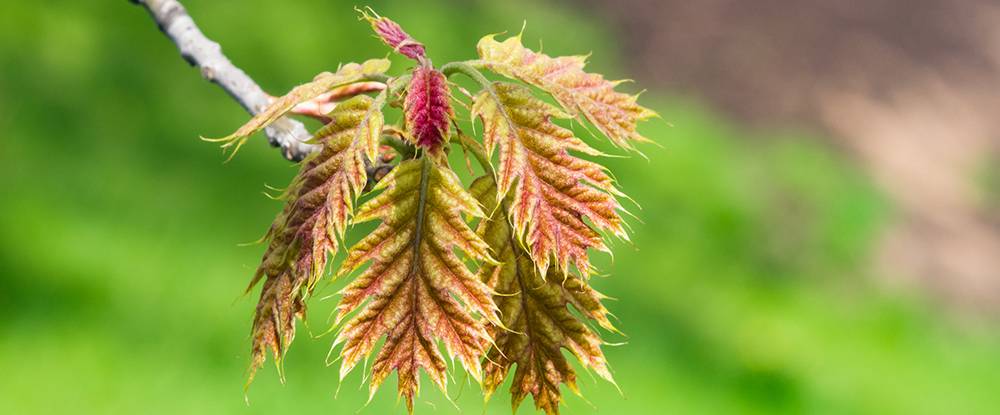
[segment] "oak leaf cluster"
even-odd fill
[[[369,10],[362,13],[380,39],[399,54],[413,60],[413,67],[392,76],[387,58],[346,64],[290,91],[231,135],[217,140],[234,152],[253,134],[303,104],[343,87],[366,83],[355,95],[340,97],[311,140],[319,149],[301,162],[299,172],[281,196],[285,204],[264,238],[267,248],[247,290],[263,285],[253,321],[250,380],[270,354],[279,365],[295,335],[297,320],[305,319],[306,305],[333,255],[343,250],[346,256],[332,277],[350,280],[338,294],[334,345],[342,379],[366,359],[371,395],[394,372],[398,390],[411,413],[422,371],[445,394],[454,361],[490,396],[508,377],[514,409],[530,394],[537,409],[551,415],[559,412],[562,385],[577,393],[576,374],[563,351],[568,351],[585,368],[614,383],[596,327],[617,333],[602,302],[605,297],[590,286],[592,251],[609,251],[607,237],[627,238],[621,192],[606,169],[594,160],[604,156],[563,124],[572,119],[593,127],[616,147],[627,150],[649,140],[637,131],[637,123],[657,115],[615,88],[620,83],[586,71],[584,56],[551,57],[524,47],[518,34],[501,41],[491,34],[478,41],[478,59],[433,66],[426,49],[395,22]],[[448,151],[453,145],[474,156],[486,174],[465,185],[448,164]],[[350,225],[376,221],[375,229],[346,249],[345,234]],[[368,168],[378,161],[393,161],[392,170],[383,177],[372,177]],[[476,87],[471,92],[450,80],[455,74],[467,77]],[[387,111],[401,111],[400,124],[386,123]],[[479,141],[461,131],[463,123],[479,133]],[[460,120],[454,108],[468,108],[469,120]],[[536,90],[549,94],[553,104],[537,95]],[[372,195],[358,206],[362,194]]]

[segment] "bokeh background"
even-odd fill
[[[625,0],[371,1],[378,12],[395,18],[427,46],[435,62],[473,58],[481,34],[519,30],[526,19],[525,43],[555,54],[592,53],[591,68],[615,78],[634,78],[646,104],[665,118],[642,126],[662,147],[644,147],[648,160],[636,157],[607,160],[624,190],[636,200],[633,244],[615,243],[615,259],[598,255],[596,263],[608,277],[593,280],[597,289],[618,299],[609,304],[627,337],[605,334],[608,358],[622,391],[582,372],[578,381],[586,399],[568,396],[563,412],[570,414],[760,413],[879,414],[990,414],[1000,408],[1000,170],[998,166],[1000,50],[996,44],[1000,6],[990,1],[736,1]],[[255,297],[241,295],[263,248],[237,246],[260,236],[281,205],[263,196],[264,185],[283,186],[296,171],[258,136],[228,165],[217,148],[196,138],[227,134],[248,118],[220,89],[200,79],[141,9],[125,1],[2,2],[0,11],[0,414],[404,413],[391,378],[368,406],[359,369],[339,385],[336,368],[322,364],[330,344],[326,319],[341,281],[328,286],[311,302],[311,317],[286,359],[287,385],[267,365],[244,394],[250,320]],[[353,1],[184,1],[206,34],[267,90],[277,94],[343,62],[385,56],[386,50],[356,18]],[[477,387],[457,372],[450,391],[457,408],[425,381],[417,413],[510,413],[505,389],[484,405]],[[518,413],[533,413],[529,397]]]

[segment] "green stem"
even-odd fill
[[[517,127],[507,112],[503,102],[494,87],[492,82],[485,78],[473,65],[468,62],[452,62],[442,66],[441,71],[447,76],[457,73],[465,75],[476,81],[495,103],[501,115],[512,131],[516,130]],[[473,153],[477,160],[487,172],[495,173],[489,161],[489,158],[481,144],[460,133],[459,136],[462,146]]]
[[[398,137],[389,135],[383,135],[380,140],[381,144],[390,146],[404,159],[410,159],[415,157],[416,150],[413,146]]]
[[[391,79],[388,75],[382,74],[372,74],[364,77],[363,81],[372,81],[377,82],[386,83]]]
[[[395,99],[400,94],[401,90],[405,88],[409,83],[412,75],[407,74],[391,79],[388,83],[388,95],[391,99]]]
[[[477,69],[486,69],[487,65],[486,64],[483,60],[471,60],[462,62],[470,67]]]
[[[503,110],[502,103],[492,83],[475,68],[467,62],[452,62],[445,65],[441,68],[442,73],[449,77],[454,74],[460,73],[470,78],[479,84],[497,104],[501,108],[501,112],[509,124],[513,124],[505,110]],[[486,172],[496,175],[483,146],[471,138],[459,132],[459,141],[463,148],[472,153],[478,162]]]
[[[494,174],[492,165],[489,161],[489,157],[486,155],[485,150],[481,144],[470,137],[460,132],[457,135],[460,145],[467,151],[473,154],[474,157],[486,173]]]
[[[475,81],[483,87],[492,89],[490,81],[475,68],[467,62],[451,62],[441,67],[441,72],[448,77],[456,73],[460,73],[467,76]]]

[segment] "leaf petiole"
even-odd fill
[[[451,62],[442,66],[440,70],[445,76],[449,77],[454,74],[459,73],[465,75],[478,83],[484,88],[491,88],[491,82],[474,67],[468,63],[459,61],[460,62]]]

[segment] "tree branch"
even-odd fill
[[[270,98],[245,72],[235,66],[222,52],[220,45],[205,36],[178,0],[129,0],[132,2],[144,6],[164,34],[174,42],[182,57],[190,64],[198,68],[205,79],[220,86],[253,116],[268,106]],[[305,142],[312,136],[302,123],[283,116],[266,128],[265,132],[271,145],[281,148],[283,156],[289,160],[298,161],[319,147]]]

